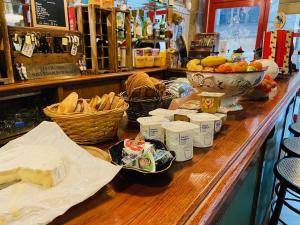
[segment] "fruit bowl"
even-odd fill
[[[221,101],[220,112],[238,111],[243,109],[242,106],[237,103],[237,98],[245,94],[254,87],[260,84],[260,83],[264,78],[265,72],[263,69],[262,71],[240,72],[213,72],[205,71],[191,72],[187,72],[187,78],[193,87],[197,89],[200,92],[217,92],[225,94]]]

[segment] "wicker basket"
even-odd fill
[[[95,144],[109,140],[113,139],[117,133],[118,126],[125,112],[128,108],[128,104],[126,103],[123,108],[95,112],[93,113],[76,113],[62,114],[58,114],[57,111],[58,104],[54,104],[44,108],[44,113],[60,126],[69,137],[74,141],[79,144]]]
[[[144,98],[138,97],[128,97],[126,92],[122,92],[120,95],[129,105],[129,107],[127,111],[128,119],[130,121],[131,121],[135,122],[137,118],[142,117],[149,116],[149,112],[158,108],[163,108],[168,109],[169,106],[174,97],[172,94],[168,93],[165,94],[167,95],[161,96],[158,91],[157,92],[156,90],[157,94],[155,97],[142,97]]]

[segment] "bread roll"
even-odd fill
[[[70,113],[75,111],[77,104],[78,98],[78,94],[75,92],[73,92],[67,96],[58,106],[57,112],[60,113]]]

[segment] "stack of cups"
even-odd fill
[[[158,140],[164,143],[164,138],[165,134],[164,129],[162,126],[162,123],[167,122],[169,122],[169,120],[165,118],[161,117],[153,116],[149,116],[151,117],[141,117],[137,119],[140,125],[140,131],[142,136],[147,139]]]
[[[193,158],[193,137],[196,130],[199,130],[199,126],[191,123],[180,121],[172,121],[174,122],[165,123],[163,124],[163,128],[165,128],[166,132],[166,144],[167,148],[171,151],[174,151],[176,155],[176,159],[175,160],[179,162],[189,160]]]
[[[222,124],[220,118],[211,114],[205,113],[200,113],[196,114],[191,114],[187,116],[190,118],[190,122],[199,126],[199,128],[196,132],[194,136],[194,146],[197,147],[202,148],[211,147],[213,144],[215,130],[220,130]],[[216,128],[215,126],[216,123]]]

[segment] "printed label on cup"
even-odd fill
[[[188,143],[192,141],[191,140],[190,136],[184,135],[179,135],[179,144],[181,145],[185,145],[190,144]]]

